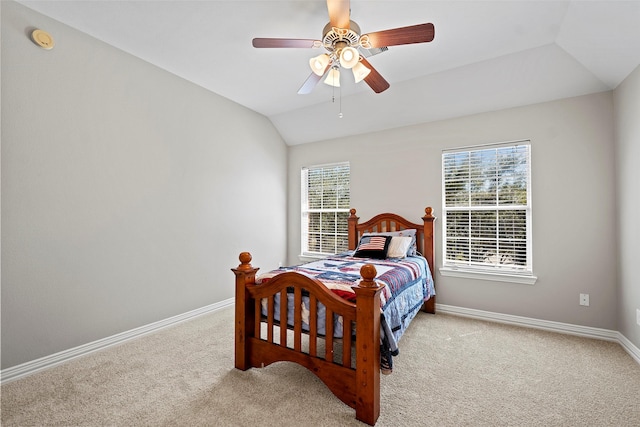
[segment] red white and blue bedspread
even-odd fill
[[[386,285],[381,294],[381,306],[383,318],[381,333],[388,340],[389,350],[396,354],[398,341],[425,301],[435,295],[434,283],[426,259],[420,256],[413,256],[400,259],[388,259],[382,260],[352,257],[348,254],[343,254],[292,267],[284,267],[259,276],[255,283],[262,283],[278,274],[289,271],[294,271],[319,280],[335,293],[345,298],[353,301],[355,297],[352,287],[361,280],[360,269],[364,264],[373,264],[378,272],[375,280]],[[336,319],[334,327],[334,337],[342,337],[342,319]],[[324,334],[324,317],[318,324],[318,333]],[[291,320],[293,313],[293,295],[289,304]],[[324,316],[324,307],[318,307],[318,316]],[[303,329],[308,330],[308,322],[303,317]],[[276,300],[275,315],[279,314],[279,302]],[[302,301],[308,308],[308,297]]]

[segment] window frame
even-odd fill
[[[443,246],[442,267],[439,269],[442,275],[467,278],[528,284],[534,284],[538,278],[533,273],[532,227],[531,158],[532,145],[530,139],[504,142],[442,150],[442,197],[443,217],[442,226]],[[526,146],[526,159],[527,163],[526,178],[526,203],[500,204],[499,191],[496,191],[495,202],[488,204],[474,202],[471,186],[473,175],[470,171],[466,186],[469,190],[469,196],[466,205],[460,205],[458,201],[456,206],[448,205],[447,196],[447,169],[446,162],[447,156],[463,153],[468,153],[471,161],[473,152],[478,156],[480,151],[494,151],[522,146]],[[472,236],[478,229],[473,227],[473,213],[484,212],[495,212],[494,236],[485,240],[495,241],[496,249],[504,239],[500,237],[499,217],[501,212],[524,212],[525,238],[512,240],[514,247],[521,242],[526,245],[524,265],[517,266],[504,264],[484,263],[473,260],[473,240],[485,239]],[[448,236],[447,219],[452,212],[468,212],[469,224],[467,229],[465,225],[466,236],[459,239],[470,246],[466,254],[466,259],[456,262],[448,258],[448,242],[455,239]],[[501,176],[496,168],[496,183]],[[483,173],[477,176],[483,176],[486,169],[482,169]],[[486,233],[486,229],[482,229],[482,234]]]
[[[301,202],[300,215],[301,225],[300,256],[308,258],[323,258],[348,250],[348,218],[350,210],[350,163],[347,161],[309,166],[303,166],[301,169]],[[318,207],[309,207],[309,173],[321,171],[323,175],[328,171],[337,169],[338,168],[346,168],[348,172],[346,182],[347,207],[339,207],[341,195],[344,198],[344,194],[336,190],[336,201],[335,206],[326,207],[322,206]],[[335,215],[334,228],[331,233],[327,233],[323,226],[322,218],[324,214],[331,214]],[[316,233],[309,231],[310,219],[310,214],[316,214],[320,213],[320,218],[318,223],[319,231]],[[319,246],[319,251],[311,250],[309,246],[310,238],[310,234],[318,234]],[[329,239],[334,238],[333,251],[324,251],[323,242],[323,236],[329,236]],[[324,204],[324,183],[323,181],[321,203]],[[336,189],[338,189],[340,184],[345,185],[345,181],[337,182]],[[344,224],[340,221],[339,214],[343,214],[344,220]],[[338,243],[342,239],[344,248]]]

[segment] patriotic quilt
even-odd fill
[[[386,353],[393,355],[398,354],[398,341],[425,301],[435,294],[434,284],[427,261],[423,256],[411,256],[401,259],[374,259],[353,257],[350,252],[293,267],[285,267],[263,274],[256,279],[257,284],[263,283],[281,273],[292,271],[317,279],[335,293],[348,300],[355,302],[355,294],[352,287],[361,281],[360,270],[364,264],[373,264],[378,272],[375,280],[386,285],[381,293],[381,330],[383,359]],[[325,307],[318,303],[318,334],[325,334]],[[308,331],[309,326],[308,317],[309,297],[303,294],[303,330]],[[343,335],[342,319],[339,315],[334,318],[334,337],[339,338]],[[288,294],[289,325],[293,325],[293,294]],[[280,311],[279,296],[277,294],[274,303],[274,315],[276,321],[280,321],[279,316]],[[266,315],[266,300],[263,300],[263,315]],[[391,357],[388,361],[390,371]]]

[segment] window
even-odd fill
[[[301,187],[302,191],[301,221],[302,255],[323,256],[339,253],[348,250],[348,221],[350,205],[350,166],[348,162],[344,163],[307,167],[303,167],[301,171]]]
[[[443,184],[444,243],[443,270],[454,270],[515,276],[532,276],[531,241],[530,141],[520,141],[514,143],[486,146],[470,149],[444,151],[442,158]]]

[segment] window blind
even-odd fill
[[[461,268],[498,269],[505,272],[532,273],[531,248],[530,157],[530,144],[527,140],[513,143],[442,152],[444,224],[444,265]]]
[[[348,250],[348,220],[350,205],[350,163],[333,164],[308,167],[303,167],[301,171],[302,181],[301,185],[302,193],[301,220],[302,254],[325,255],[339,253]]]

